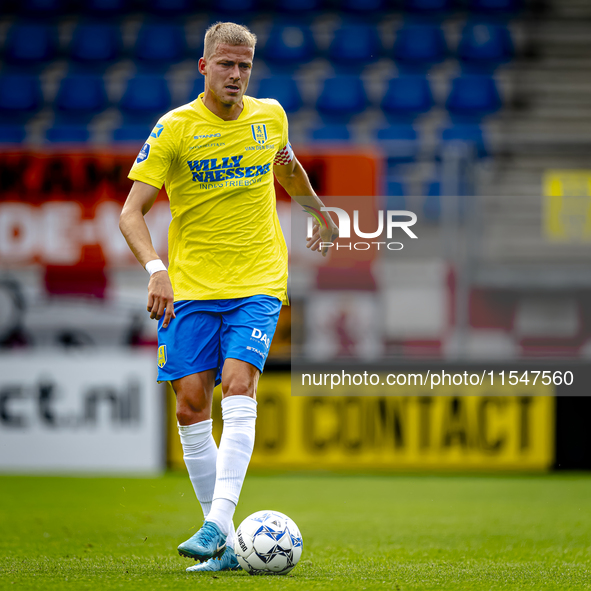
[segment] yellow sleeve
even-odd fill
[[[170,125],[165,116],[158,121],[139,153],[132,167],[128,176],[132,180],[140,181],[160,189],[164,183],[171,164],[175,156],[175,150],[174,135]]]

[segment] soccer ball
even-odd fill
[[[303,543],[301,534],[297,526],[288,516],[276,511],[259,511],[246,518],[240,525],[236,533],[235,551],[240,566],[250,574],[287,574],[295,567],[301,556]]]

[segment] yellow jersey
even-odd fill
[[[176,300],[229,299],[269,294],[287,304],[287,249],[277,215],[273,171],[273,164],[288,164],[294,157],[288,139],[288,124],[286,114],[278,102],[272,99],[255,99],[244,95],[242,112],[235,121],[223,121],[203,104],[202,93],[196,100],[169,112],[160,119],[141,150],[129,174],[129,178],[160,188],[164,183],[169,198],[172,217],[168,240],[169,273]]]

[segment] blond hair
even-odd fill
[[[230,22],[217,22],[209,27],[206,32],[204,42],[204,56],[207,60],[216,53],[217,47],[220,43],[227,44],[233,46],[246,46],[254,49],[258,38],[245,26]]]

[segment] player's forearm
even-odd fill
[[[324,204],[316,194],[312,187],[306,172],[297,160],[292,172],[287,175],[277,175],[277,179],[293,200],[303,207],[306,206],[318,209],[324,207]],[[326,217],[332,222],[330,216]]]
[[[318,199],[312,187],[307,174],[297,159],[289,173],[286,168],[281,168],[281,174],[275,173],[279,182],[291,197],[299,203],[301,198],[312,197]],[[310,200],[310,205],[313,203]]]
[[[146,263],[152,260],[160,258],[154,249],[149,231],[143,215],[140,211],[134,210],[126,210],[125,207],[120,216],[119,227],[129,246],[135,256],[141,265],[145,267]]]

